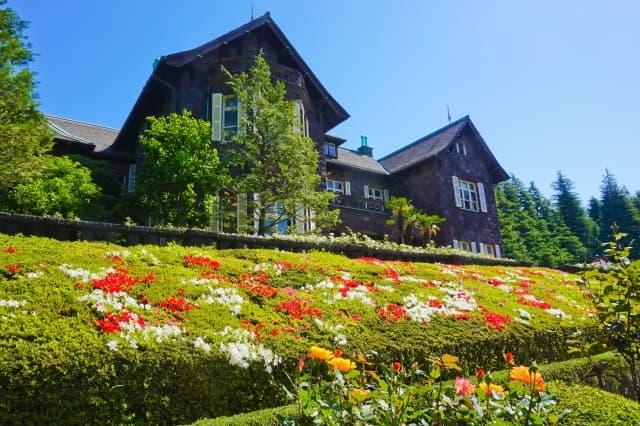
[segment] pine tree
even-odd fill
[[[608,242],[613,240],[613,234],[612,227],[615,223],[621,232],[628,234],[627,238],[622,242],[627,245],[633,238],[637,240],[640,232],[640,215],[635,207],[631,197],[625,188],[619,186],[613,174],[606,170],[603,179],[601,187],[601,204],[600,221],[599,225],[600,229],[600,240],[603,242]],[[640,253],[640,244],[635,244],[633,255],[637,258]]]
[[[586,213],[577,194],[574,190],[574,183],[558,171],[556,179],[552,186],[555,192],[553,197],[554,201],[554,206],[561,218],[572,234],[578,237],[583,246],[590,249],[594,247],[595,238],[594,231],[595,226],[589,218]]]

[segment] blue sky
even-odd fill
[[[534,180],[546,194],[558,169],[574,180],[582,199],[598,194],[601,177],[606,167],[633,192],[640,190],[640,140],[636,126],[640,119],[640,24],[640,2],[633,0],[607,1],[548,0],[526,1],[388,1],[186,0],[182,1],[148,0],[75,1],[9,0],[9,5],[32,24],[27,33],[38,56],[32,67],[38,72],[40,101],[44,112],[120,128],[149,74],[154,58],[194,47],[249,21],[252,2],[256,17],[268,10],[310,67],[352,117],[330,132],[348,139],[348,146],[357,147],[360,134],[366,134],[377,158],[447,124],[447,104],[454,119],[469,114],[504,168],[525,181]]]

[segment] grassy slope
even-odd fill
[[[523,363],[535,358],[541,362],[567,357],[563,336],[575,328],[591,324],[581,292],[575,285],[575,277],[547,269],[467,266],[454,268],[435,264],[408,264],[387,262],[380,266],[327,253],[294,254],[267,250],[233,250],[223,251],[175,246],[124,249],[107,243],[67,242],[0,235],[0,248],[15,247],[15,254],[0,250],[0,268],[6,272],[0,279],[0,300],[25,301],[22,307],[0,306],[0,377],[19,399],[29,398],[41,385],[23,389],[29,381],[48,380],[53,384],[81,371],[90,387],[92,378],[87,372],[100,359],[100,386],[119,386],[123,374],[150,374],[163,363],[172,363],[173,374],[191,377],[192,384],[184,386],[184,395],[194,395],[194,386],[219,390],[197,401],[166,402],[160,396],[172,391],[170,378],[156,389],[145,383],[145,407],[186,407],[193,412],[176,416],[224,414],[241,408],[212,381],[247,391],[246,408],[274,404],[267,375],[259,363],[249,376],[239,368],[211,367],[229,364],[217,348],[230,339],[219,334],[227,326],[236,329],[249,324],[263,336],[258,343],[282,356],[288,369],[313,343],[333,348],[344,334],[343,350],[376,351],[384,361],[404,356],[416,360],[430,354],[449,352],[460,356],[467,368],[495,366],[504,350],[512,350]],[[77,300],[93,291],[92,283],[69,277],[58,268],[63,264],[101,274],[114,263],[108,255],[116,251],[126,261],[119,265],[137,278],[153,273],[157,282],[135,284],[129,292],[133,298],[147,297],[152,309],[130,308],[144,317],[147,325],[177,325],[184,333],[159,343],[133,334],[139,348],[133,349],[120,333],[101,333],[94,322],[103,317],[86,302]],[[427,324],[406,319],[391,321],[379,319],[378,309],[390,303],[400,303],[411,294],[426,303],[431,296],[444,304],[448,283],[459,284],[478,304],[466,320],[435,314]],[[216,281],[204,285],[189,282],[201,276],[203,267],[185,267],[182,256],[193,254],[207,255],[222,264]],[[333,277],[346,272],[361,283],[374,282],[376,293],[359,284],[357,289],[375,304],[375,308],[359,301],[343,299],[336,288],[345,285]],[[229,307],[218,303],[208,304],[202,299],[211,293],[209,288],[234,288],[244,301],[237,316],[232,315]],[[309,307],[321,310],[324,326],[319,326],[309,315],[297,320],[274,307],[292,299],[303,299]],[[526,291],[572,317],[561,320],[541,309],[520,304],[514,290]],[[262,298],[241,287],[258,274],[279,291],[273,297]],[[160,306],[168,297],[181,293],[197,308],[173,314]],[[483,316],[489,311],[509,317],[502,331],[488,327]],[[409,280],[396,284],[384,277],[384,271],[390,267]],[[301,290],[306,286],[333,280],[334,289]],[[195,338],[200,337],[213,349],[208,354],[194,347]],[[293,269],[279,274],[273,268],[274,262],[289,262]],[[519,308],[533,315],[527,325],[517,321]],[[197,376],[200,364],[211,368],[210,378]],[[111,409],[98,388],[90,396]],[[256,264],[266,263],[267,274],[256,273]],[[511,289],[510,294],[491,284],[500,281]],[[106,347],[111,339],[119,345],[115,352]],[[14,275],[8,272],[15,263],[21,271]],[[218,406],[211,408],[211,398],[220,398]],[[255,389],[247,389],[246,380],[250,380]],[[135,415],[153,415],[142,410]],[[29,273],[42,274],[28,279]],[[131,400],[121,403],[129,408]],[[65,386],[73,387],[72,379]]]

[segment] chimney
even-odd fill
[[[364,156],[372,157],[372,153],[373,149],[372,148],[368,146],[368,137],[364,135],[361,135],[361,146],[358,148],[357,153]]]

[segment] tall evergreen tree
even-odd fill
[[[615,223],[621,232],[629,234],[622,244],[627,244],[633,239],[638,240],[640,229],[640,215],[636,209],[630,195],[625,188],[619,186],[613,174],[606,170],[601,185],[601,195],[600,231],[600,240],[604,242],[612,241],[613,237],[612,227]],[[635,244],[633,255],[637,258],[640,253],[640,244]]]
[[[553,198],[554,202],[554,206],[561,218],[573,235],[577,236],[584,247],[593,249],[597,237],[594,233],[595,229],[595,225],[587,215],[576,192],[574,190],[574,185],[572,181],[566,177],[559,171],[556,178],[552,185],[555,192]]]
[[[52,137],[45,118],[37,109],[37,104],[34,98],[35,87],[33,71],[28,68],[34,57],[24,32],[28,24],[19,18],[13,10],[5,6],[7,0],[0,0],[0,165],[0,192],[6,195],[8,190],[41,170],[44,165],[43,156],[51,149]]]

